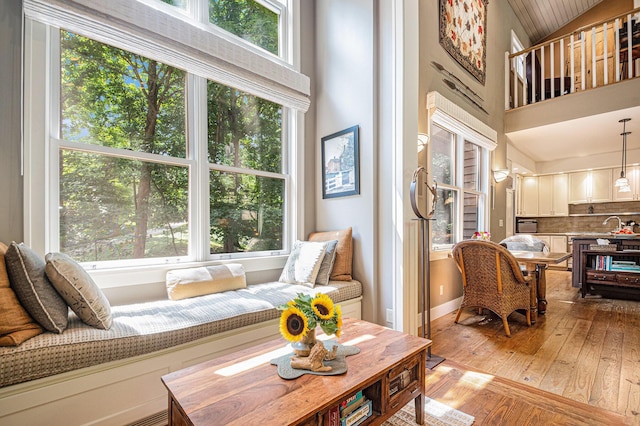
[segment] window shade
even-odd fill
[[[201,76],[303,112],[309,108],[310,81],[308,77],[296,71],[278,58],[271,58],[257,53],[208,30],[205,24],[196,24],[189,21],[187,16],[173,15],[144,3],[130,0],[24,0],[25,17],[57,27],[62,27],[68,30],[117,47],[150,57]]]

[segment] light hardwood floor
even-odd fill
[[[493,314],[478,315],[471,309],[463,311],[459,324],[454,324],[455,312],[434,320],[431,325],[433,345],[431,352],[452,361],[574,400],[624,415],[630,424],[640,424],[640,302],[587,297],[581,298],[578,290],[570,287],[571,273],[564,271],[547,271],[547,295],[548,305],[546,314],[539,317],[538,322],[529,328],[522,314],[514,313],[509,318],[512,338],[505,337],[501,320]]]

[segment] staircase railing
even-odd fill
[[[640,77],[640,7],[630,12],[580,28],[572,32],[515,53],[505,52],[505,109],[507,110],[557,97],[606,85],[633,78]]]

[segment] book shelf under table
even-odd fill
[[[306,374],[294,380],[286,380],[279,377],[275,366],[270,364],[270,360],[281,355],[287,345],[285,339],[278,339],[165,375],[161,378],[169,392],[169,425],[249,425],[330,425],[328,413],[343,401],[360,391],[372,402],[373,415],[364,421],[362,425],[380,424],[397,412],[411,400],[415,400],[417,424],[424,424],[424,393],[426,353],[431,341],[360,320],[345,319],[340,344],[357,346],[361,353],[347,357],[348,370],[345,374],[330,376]],[[404,377],[401,388],[395,389],[398,377]],[[392,382],[394,390],[389,389]]]
[[[640,269],[635,269],[620,267],[612,269],[613,260],[633,262],[637,265],[640,260],[640,250],[633,249],[631,250],[583,250],[581,254],[582,270],[583,275],[581,293],[583,298],[588,294],[598,294],[611,295],[615,297],[630,298],[636,299],[640,297]]]

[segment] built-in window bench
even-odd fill
[[[68,327],[61,335],[47,332],[32,338],[18,347],[0,347],[0,424],[80,424],[129,424],[166,410],[167,393],[160,380],[161,375],[279,336],[279,313],[275,307],[292,299],[300,292],[311,294],[319,292],[328,294],[334,302],[341,304],[344,317],[361,318],[362,285],[354,281],[330,281],[327,286],[310,287],[276,282],[250,285],[242,289],[176,301],[168,300],[121,306],[112,306],[113,324],[108,331],[87,326],[71,313]]]

